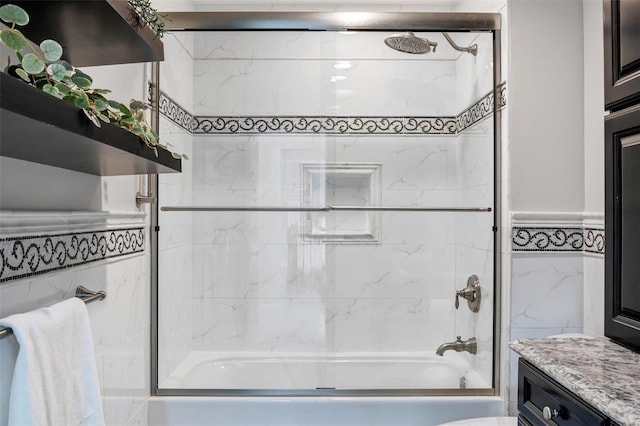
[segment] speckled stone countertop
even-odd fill
[[[616,344],[605,338],[570,338],[519,339],[509,344],[510,348],[562,385],[622,426],[627,425],[640,426],[640,354]]]

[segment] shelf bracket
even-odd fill
[[[153,175],[146,175],[146,184],[145,181],[145,175],[141,175],[139,178],[139,189],[136,195],[136,207],[139,208],[144,204],[152,204],[156,202],[156,197],[152,182]]]

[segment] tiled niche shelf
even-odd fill
[[[29,1],[0,0],[0,5],[11,3],[19,6],[26,10],[30,17],[30,23],[19,29],[31,40],[38,43],[45,39],[54,39],[64,47],[64,59],[77,67],[129,63],[160,61],[164,59],[163,43],[154,31],[149,27],[140,23],[126,1],[118,0],[101,0],[83,1],[73,0],[59,1],[43,0]]]
[[[380,205],[381,197],[381,172],[382,164],[376,163],[322,163],[320,164],[302,164],[302,171],[304,182],[303,205],[373,206]],[[306,241],[341,242],[379,242],[380,216],[378,212],[308,212],[306,216],[304,237]]]
[[[89,121],[80,109],[71,104],[49,95],[23,82],[4,73],[0,73],[0,155],[101,176],[165,173],[181,171],[181,160],[175,158],[166,150],[158,149],[158,156],[138,137],[118,126],[104,123],[99,128]]]

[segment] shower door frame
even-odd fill
[[[431,32],[480,32],[493,33],[493,121],[494,143],[493,164],[494,172],[493,233],[493,287],[494,293],[493,316],[493,364],[492,387],[484,389],[361,389],[355,390],[321,389],[158,389],[158,302],[158,269],[159,209],[157,199],[151,209],[151,350],[150,387],[152,396],[285,396],[290,397],[315,396],[496,396],[500,394],[501,318],[501,273],[502,219],[501,166],[502,162],[500,86],[502,82],[501,63],[501,13],[432,13],[392,12],[159,12],[164,19],[168,31],[359,31],[392,32],[396,31]],[[159,96],[159,63],[155,62],[152,71],[151,97],[154,108],[155,129],[158,130],[159,114],[157,103]],[[154,175],[151,183],[157,192],[158,184],[158,175]]]

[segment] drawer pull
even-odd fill
[[[543,409],[543,415],[544,419],[549,420],[551,420],[559,415],[559,414],[558,410],[549,408],[550,407],[546,406]]]

